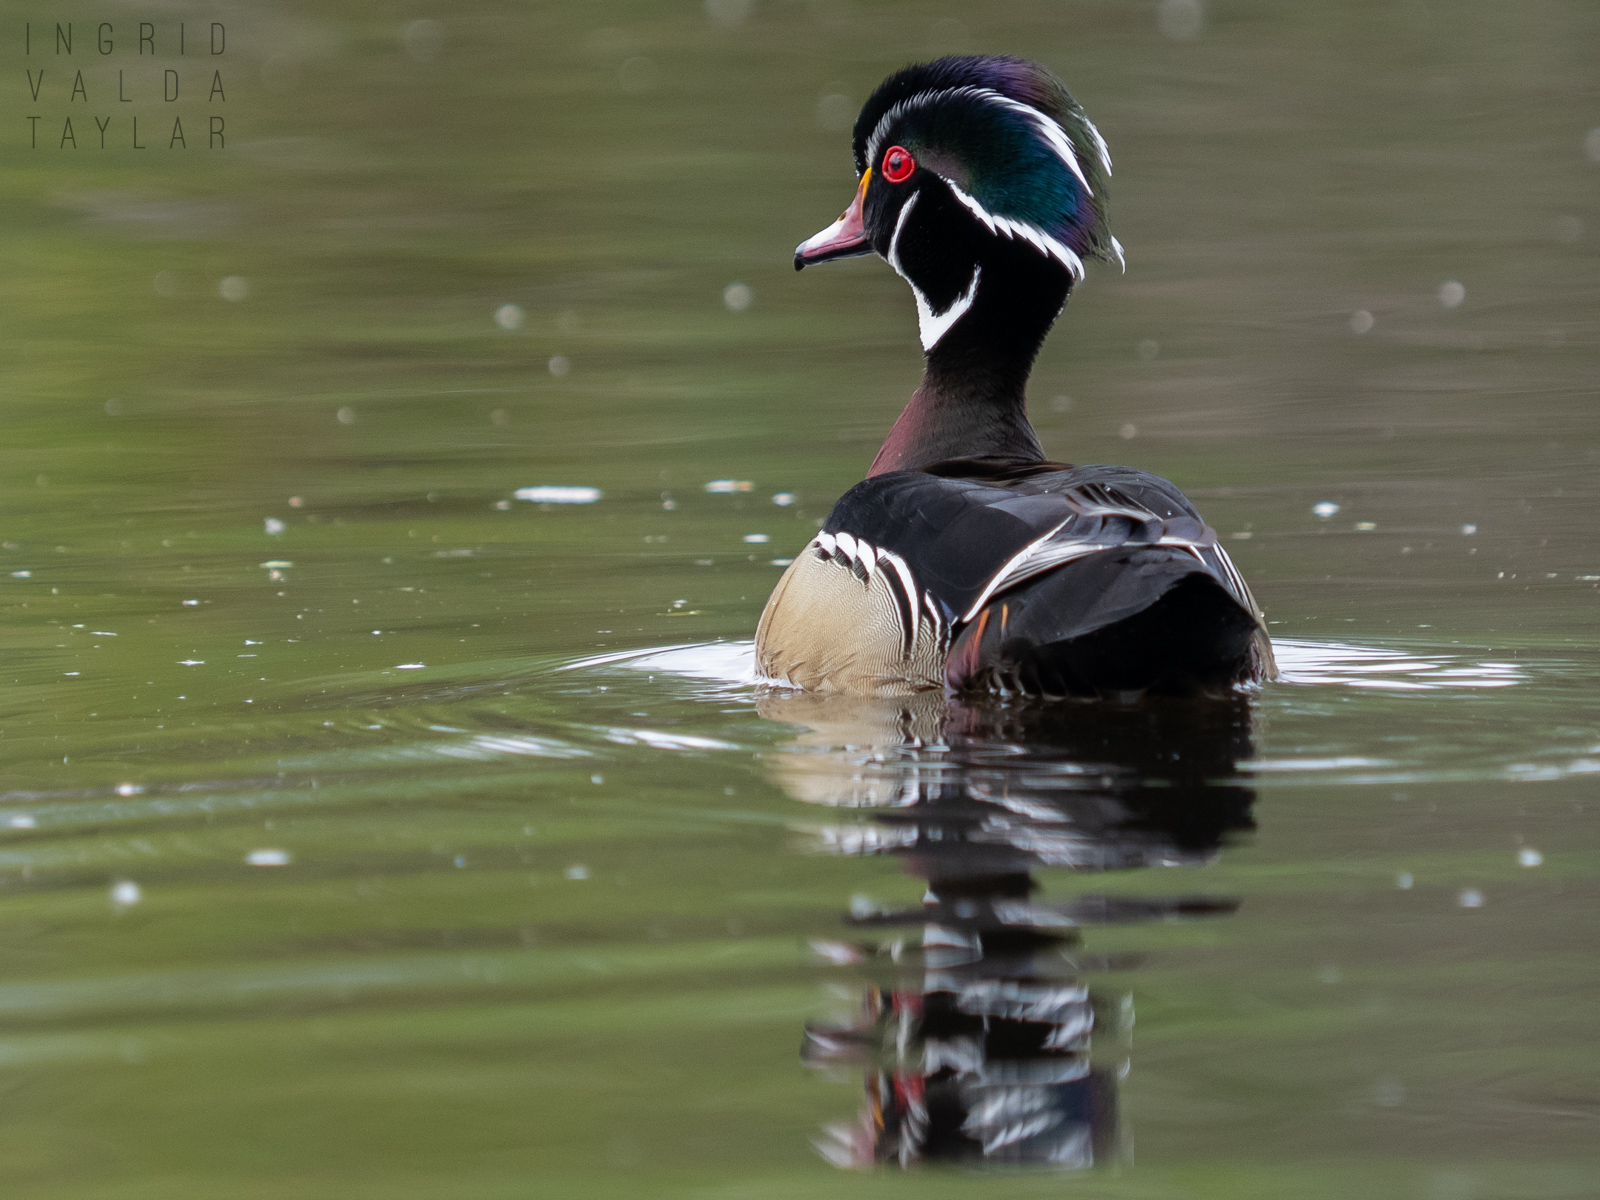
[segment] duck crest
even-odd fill
[[[1061,81],[1044,68],[1021,59],[997,56],[956,56],[909,67],[888,78],[867,101],[854,127],[853,148],[858,174],[869,169],[890,144],[902,144],[944,177],[955,195],[990,231],[1027,241],[1059,259],[1075,277],[1082,278],[1084,257],[1122,262],[1122,249],[1108,229],[1105,210],[1111,162],[1106,142]]]

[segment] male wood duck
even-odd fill
[[[1025,385],[1037,352],[1090,258],[1122,263],[1122,249],[1105,222],[1110,158],[1104,140],[1059,79],[1038,65],[1010,57],[964,56],[909,67],[889,77],[868,99],[853,129],[856,195],[840,219],[796,248],[795,268],[876,251],[912,286],[926,361],[924,377],[861,482],[844,495],[775,588],[757,628],[757,670],[770,680],[809,690],[897,695],[932,689],[1068,696],[1216,693],[1273,676],[1273,657],[1259,607],[1213,532],[1172,482],[1126,466],[1072,466],[1047,460],[1025,412]]]

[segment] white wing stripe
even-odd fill
[[[887,550],[879,550],[880,557],[889,563],[898,577],[907,602],[908,609],[914,612],[917,606],[917,592],[913,576],[908,566],[901,557]]]
[[[990,581],[976,601],[961,619],[963,622],[970,621],[1016,567],[1050,541],[1072,518],[1068,517],[1013,556]]]

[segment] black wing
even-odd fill
[[[952,463],[926,471],[890,472],[864,480],[840,499],[823,525],[830,543],[841,533],[897,556],[909,567],[919,589],[939,603],[951,627],[971,619],[990,598],[1068,562],[1117,547],[1168,546],[1188,554],[1253,617],[1259,613],[1246,585],[1192,504],[1170,481],[1131,468],[1100,466],[993,469],[987,465]]]

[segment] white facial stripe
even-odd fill
[[[965,292],[943,313],[935,314],[925,295],[917,284],[903,269],[898,252],[898,244],[908,218],[920,197],[921,192],[914,192],[899,212],[886,259],[896,272],[911,286],[918,310],[920,339],[925,352],[932,349],[956,321],[969,310],[975,298],[981,269],[975,266],[973,275]]]
[[[1023,114],[1030,119],[1050,144],[1052,148],[1077,178],[1089,195],[1093,194],[1073,148],[1062,127],[1038,109],[982,88],[990,102]]]
[[[1102,136],[1095,125],[1085,117],[1084,124],[1094,144],[1101,163],[1108,177],[1112,174],[1112,165],[1108,147]]]
[[[950,98],[968,96],[1020,113],[1027,117],[1082,185],[1088,194],[1093,194],[1070,141],[1061,125],[1038,109],[1005,96],[991,89],[971,86],[922,93],[895,104],[881,118],[868,142],[867,164],[871,165],[877,162],[884,138],[892,124],[908,112]],[[1097,130],[1085,120],[1095,142],[1098,153],[1109,174],[1109,153]]]
[[[903,278],[907,278],[901,266],[898,254],[898,243],[907,219],[920,197],[921,192],[914,192],[903,206],[897,218],[895,228],[892,235],[887,256],[887,260],[896,272]]]
[[[1085,273],[1082,260],[1075,252],[1055,238],[1030,223],[991,214],[974,198],[952,181],[945,179],[954,196],[993,232],[1012,238],[1021,238],[1043,253],[1060,261],[1075,278],[1082,279]],[[1117,249],[1120,261],[1120,245]]]
[[[945,179],[946,183],[956,198],[993,232],[996,232],[996,218],[991,214],[973,197],[962,189],[953,180]]]

